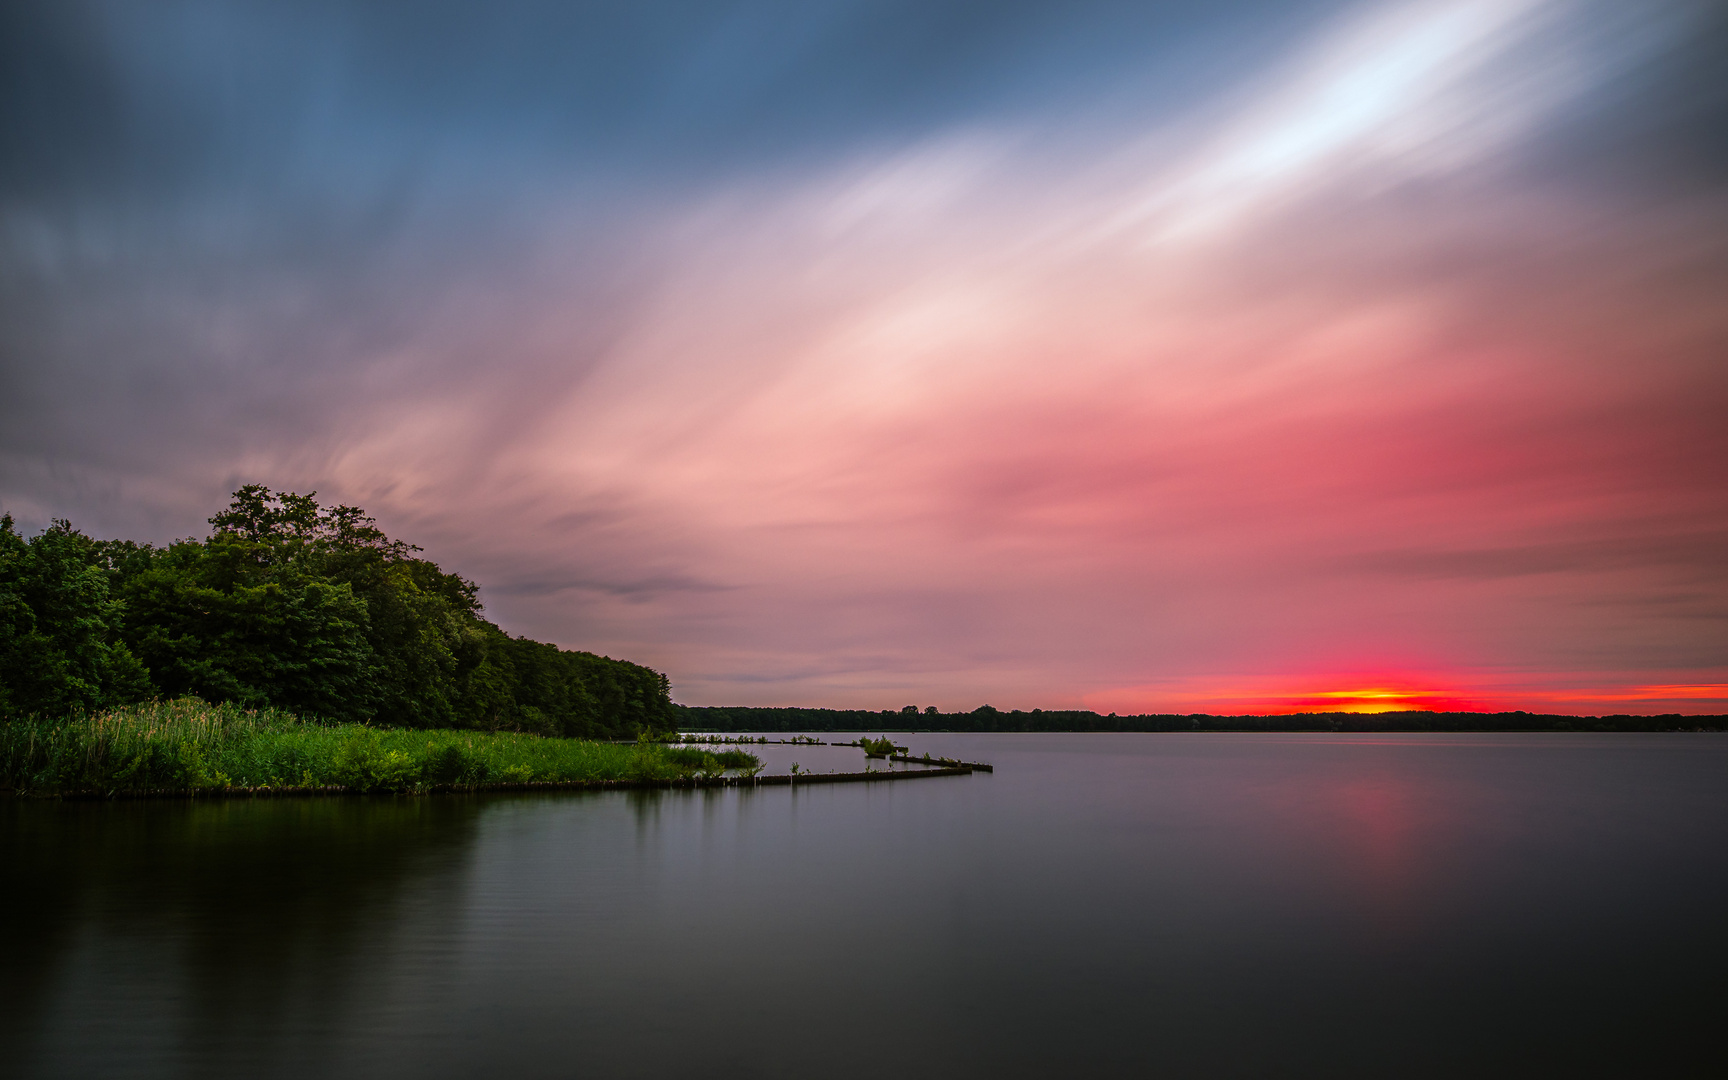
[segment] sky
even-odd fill
[[[91,534],[162,542],[198,535],[241,483],[360,505],[445,567],[479,582],[489,616],[510,631],[663,669],[683,704],[1254,712],[1450,708],[1582,713],[1728,713],[1728,67],[1728,4],[1698,0],[1441,0],[541,2],[0,0],[0,507],[30,533],[61,517]]]

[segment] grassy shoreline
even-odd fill
[[[121,796],[161,793],[254,795],[353,792],[412,792],[502,790],[545,785],[657,783],[720,775],[725,769],[759,769],[760,761],[746,752],[673,747],[647,742],[621,745],[584,740],[458,730],[378,729],[358,724],[319,724],[276,710],[249,710],[189,698],[119,708],[91,715],[49,720],[31,718],[0,723],[0,788],[24,797]]]

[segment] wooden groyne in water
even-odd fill
[[[79,800],[255,798],[279,798],[329,796],[459,794],[542,791],[672,790],[757,787],[889,781],[931,777],[970,775],[977,766],[945,766],[914,770],[894,770],[841,773],[811,773],[718,777],[696,777],[662,780],[535,781],[476,785],[433,785],[405,791],[368,791],[339,786],[172,789],[156,789],[137,791],[81,791],[25,796],[37,798]],[[11,796],[12,791],[0,791],[0,796]],[[992,771],[988,765],[976,771]]]
[[[975,770],[968,767],[935,767],[921,770],[875,771],[844,773],[781,775],[750,778],[723,778],[736,781],[735,786],[750,786],[753,780],[760,784],[790,784],[797,786],[814,783],[863,782],[897,780],[935,776],[968,775]]]
[[[958,769],[968,771],[993,772],[993,766],[984,763],[968,762],[945,758],[931,758],[927,755],[917,758],[901,755],[895,755],[887,759],[896,762],[937,766],[949,769]]]

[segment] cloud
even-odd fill
[[[1252,676],[1423,674],[1404,689],[1491,702],[1581,679],[1593,686],[1714,685],[1728,626],[1725,481],[1722,190],[1696,181],[1686,194],[1553,179],[1544,160],[1593,161],[1573,123],[1591,101],[1645,102],[1694,6],[1648,8],[1616,49],[1600,40],[1597,4],[1456,0],[1300,8],[1280,54],[1242,17],[1144,27],[1138,53],[1102,32],[1104,14],[1002,16],[954,7],[964,45],[953,67],[913,65],[899,105],[872,106],[922,39],[839,4],[783,25],[751,5],[639,42],[635,61],[594,77],[621,95],[615,117],[524,28],[563,26],[552,13],[516,8],[464,53],[464,17],[442,9],[402,55],[378,53],[384,8],[296,21],[286,60],[248,85],[236,113],[306,130],[279,185],[256,176],[276,151],[157,190],[123,175],[116,196],[65,201],[14,194],[1,210],[7,324],[0,500],[30,523],[67,512],[95,531],[193,532],[232,484],[255,480],[357,503],[483,586],[492,614],[512,630],[657,664],[690,702],[1070,705],[1138,686],[1191,695]],[[1212,50],[1180,94],[1139,69],[1202,43]],[[637,32],[638,16],[620,8],[592,39],[551,33],[584,57]],[[214,64],[190,14],[147,44]],[[147,56],[114,63],[113,80],[167,79]],[[1080,56],[1110,61],[1113,89],[1078,73]],[[1035,30],[1059,23],[1075,32],[1039,51]],[[1310,696],[1372,688],[1296,682]],[[207,32],[254,39],[245,19]],[[362,76],[344,51],[385,60]]]

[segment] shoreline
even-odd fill
[[[431,785],[418,790],[387,791],[359,789],[336,785],[284,787],[161,789],[104,792],[91,790],[20,794],[13,790],[0,791],[0,798],[34,801],[89,801],[291,798],[332,796],[415,797],[429,795],[543,791],[671,790],[802,786],[810,784],[876,782],[915,778],[971,775],[975,771],[992,771],[964,766],[895,771],[891,770],[842,773],[786,774],[724,777],[660,779],[569,781],[534,781],[472,785]]]

